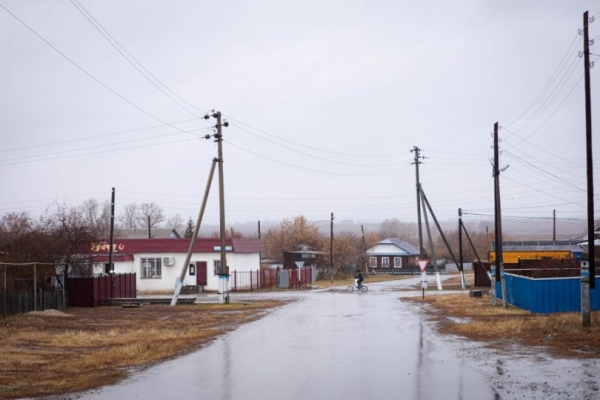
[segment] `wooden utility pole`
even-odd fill
[[[500,281],[502,290],[503,302],[505,308],[507,305],[506,300],[506,296],[504,288],[503,273],[504,275],[503,266],[502,243],[502,233],[501,212],[500,191],[499,176],[501,171],[499,167],[499,151],[498,128],[498,121],[494,125],[494,163],[493,167],[494,187],[495,217],[495,253],[496,257],[495,264],[495,270],[496,282]],[[495,291],[493,291],[492,304],[495,305],[496,301]],[[495,282],[491,283],[495,288]]]
[[[109,264],[109,272],[114,273],[113,259],[114,247],[113,249],[114,243],[114,227],[115,205],[115,188],[112,188],[111,200],[111,204],[110,227],[110,233]]]
[[[554,208],[553,213],[553,245],[555,248],[556,244],[556,211]]]
[[[583,15],[583,31],[584,49],[583,53],[584,59],[585,93],[586,125],[586,149],[587,171],[587,190],[588,248],[588,270],[586,271],[582,262],[581,278],[582,282],[582,323],[585,328],[591,326],[590,305],[590,298],[589,289],[595,289],[595,243],[593,177],[592,138],[591,92],[590,85],[590,69],[589,48],[590,42],[588,28],[590,20],[588,14],[587,10]]]
[[[334,214],[335,213],[331,212],[330,233],[330,258],[331,278],[331,283],[333,283],[334,274],[333,261],[333,240],[334,236],[333,229]]]
[[[419,169],[420,159],[425,157],[421,157],[420,154],[421,149],[415,145],[410,151],[415,153],[414,162],[410,164],[415,164],[416,174],[416,185],[417,207],[418,226],[419,246],[419,257],[420,259],[424,258],[424,253],[423,240],[421,218],[421,209],[420,190]]]
[[[110,232],[109,255],[109,268],[111,283],[111,298],[115,297],[114,296],[114,288],[115,284],[114,279],[114,266],[113,262],[114,244],[114,219],[115,197],[115,189],[113,186],[111,196],[111,207],[110,228]],[[64,288],[64,282],[63,285]]]

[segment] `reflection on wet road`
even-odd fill
[[[119,384],[95,392],[83,394],[82,398],[98,399],[137,398],[260,399],[496,399],[497,395],[478,371],[465,365],[439,342],[414,308],[398,301],[399,293],[389,291],[390,284],[372,284],[368,294],[350,294],[340,291],[310,292],[299,296],[299,301],[276,310],[261,320],[248,324],[216,340],[206,348],[189,355],[149,369]]]

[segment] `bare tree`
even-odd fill
[[[180,214],[175,214],[175,215],[168,219],[166,223],[166,227],[172,229],[173,229],[179,233],[183,228],[184,224],[183,225],[183,220]]]
[[[137,222],[138,211],[139,207],[136,203],[131,203],[124,206],[124,213],[118,217],[119,223],[120,221],[124,228],[129,229],[133,229],[138,227]]]
[[[81,207],[71,207],[57,204],[54,211],[48,210],[37,219],[32,219],[25,213],[4,215],[0,220],[0,260],[4,262],[22,263],[35,262],[46,264],[37,269],[37,275],[34,275],[32,270],[26,268],[18,269],[11,275],[15,281],[32,286],[34,278],[38,280],[37,284],[41,286],[51,283],[51,277],[56,273],[62,272],[63,266],[67,265],[69,273],[81,276],[89,276],[92,272],[91,260],[86,255],[93,243],[101,240],[97,229],[92,228],[81,211]],[[23,286],[14,290],[33,288]]]
[[[84,219],[91,229],[99,234],[99,236],[108,237],[110,230],[110,202],[104,201],[101,205],[96,199],[92,199],[86,200],[80,208],[80,211]]]
[[[153,228],[155,227],[164,220],[163,211],[161,207],[155,203],[151,202],[152,203],[142,203],[136,215],[136,220],[139,227],[146,228]]]

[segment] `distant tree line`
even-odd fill
[[[108,239],[110,231],[110,203],[89,199],[79,206],[69,206],[57,204],[38,217],[34,217],[24,212],[9,212],[0,218],[0,262],[11,263],[35,262],[68,265],[71,271],[77,271],[81,275],[91,274],[91,264],[83,255],[92,243]],[[362,235],[347,231],[334,231],[333,239],[320,231],[317,225],[308,221],[303,215],[288,219],[283,219],[279,225],[270,229],[261,237],[265,250],[263,257],[282,262],[283,252],[309,249],[323,252],[323,258],[327,266],[332,268],[336,274],[345,273],[350,265],[365,265],[368,261],[364,251],[384,238],[396,238],[409,242],[418,248],[418,229],[416,223],[404,222],[394,218],[383,221],[377,232],[366,232]],[[123,213],[116,215],[116,228],[155,228],[164,222],[166,227],[177,230],[185,237],[192,237],[194,230],[194,223],[190,217],[185,225],[179,213],[166,221],[163,210],[159,205],[152,203],[131,203],[124,206]],[[481,259],[487,259],[487,251],[494,236],[481,231],[481,226],[472,226],[467,229]],[[449,258],[449,252],[437,232],[433,239],[437,258]],[[458,258],[458,230],[444,232],[454,253]],[[465,262],[475,261],[475,253],[463,238],[463,254]],[[255,237],[259,235],[248,236],[231,228],[226,231],[226,236],[234,238]],[[423,227],[424,248],[429,253],[425,228]],[[218,237],[220,232],[212,232],[210,237]]]

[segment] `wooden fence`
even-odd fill
[[[107,305],[107,300],[111,298],[136,298],[136,273],[129,273],[127,274],[118,274],[92,278],[69,278],[67,286],[69,294],[69,306],[76,307],[95,307]]]
[[[47,291],[40,290],[35,292],[32,291],[9,295],[0,291],[1,300],[0,301],[0,314],[6,316],[26,313],[33,311],[42,311],[48,309],[66,309],[67,297],[66,293],[61,290]]]

